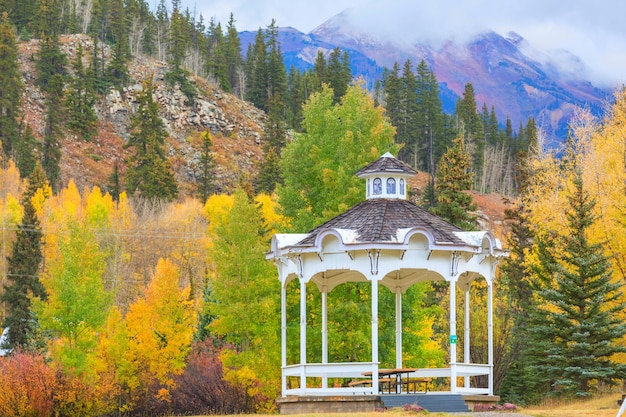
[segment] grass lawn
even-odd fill
[[[547,402],[540,406],[518,410],[518,412],[534,417],[615,417],[619,408],[616,401],[622,396],[618,394],[611,394],[584,401],[575,401],[570,402],[558,401]],[[307,414],[291,415],[297,417],[381,417],[381,412],[372,412],[370,413],[351,413],[347,415],[343,413]],[[393,409],[382,413],[390,417],[413,417],[421,415],[414,412],[406,412],[401,409]],[[443,413],[425,413],[429,417],[450,417],[454,415]],[[254,417],[276,417],[276,414],[257,414],[249,416]],[[243,417],[240,415],[222,416],[225,417]],[[508,412],[502,412],[503,417],[507,416]]]

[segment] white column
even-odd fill
[[[372,386],[373,392],[377,392],[379,383],[378,382],[378,364],[379,360],[378,343],[378,280],[373,275],[371,278],[371,293],[372,301],[371,299],[372,321],[371,327],[372,349]]]
[[[306,357],[306,313],[306,284],[304,280],[300,279],[300,393],[304,394],[306,390],[306,375],[305,371]]]
[[[488,344],[488,363],[490,371],[489,372],[489,382],[488,380],[489,395],[493,395],[493,368],[494,364],[493,345],[493,283],[491,279],[488,282]]]
[[[286,285],[281,281],[281,364],[283,368],[282,375],[282,396],[285,397],[286,395],[287,383],[287,379],[284,373],[284,368],[287,364],[287,331],[286,308]]]
[[[470,354],[470,304],[470,287],[465,292],[465,306],[464,329],[464,363],[467,364],[471,363]],[[465,388],[470,388],[470,377],[465,375],[464,380],[464,384]]]
[[[450,385],[452,394],[457,392],[457,385],[456,381],[457,371],[456,367],[457,357],[457,352],[456,350],[457,346],[456,341],[457,337],[456,332],[456,277],[453,277],[450,282],[450,320],[450,327],[449,331],[450,335],[450,356],[451,378]]]
[[[327,308],[327,286],[322,286],[322,292],[321,296],[322,306],[322,363],[328,363],[328,331]],[[327,389],[328,385],[328,380],[327,376],[324,376],[322,382],[322,387]]]
[[[396,312],[395,310],[396,318],[396,368],[402,368],[403,358],[403,349],[402,326],[402,296],[400,287],[396,287]]]

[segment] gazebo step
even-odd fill
[[[401,394],[381,395],[381,398],[386,408],[391,409],[389,408],[403,407],[407,404],[416,404],[424,408],[430,412],[469,412],[470,410],[460,394],[436,394],[430,393],[428,394]]]

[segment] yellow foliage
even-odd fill
[[[214,228],[216,224],[223,222],[234,203],[234,199],[233,196],[224,194],[217,194],[215,195],[211,195],[207,200],[204,206],[206,216],[209,223],[209,227],[212,235],[214,232]]]
[[[266,194],[260,194],[255,197],[255,201],[259,207],[259,211],[263,218],[265,230],[271,235],[288,229],[288,224],[287,219],[278,212],[278,203],[274,197]]]
[[[108,193],[103,195],[99,187],[95,186],[90,193],[88,193],[85,199],[85,212],[88,224],[99,229],[109,226],[110,218],[115,209],[115,204],[111,196]]]
[[[196,318],[194,302],[189,299],[190,287],[181,290],[178,286],[179,271],[176,266],[169,260],[160,259],[157,264],[153,279],[145,291],[145,298],[141,298],[131,305],[126,318],[127,327],[130,340],[127,353],[131,361],[139,363],[139,368],[145,370],[142,383],[149,384],[152,377],[165,385],[172,385],[171,374],[181,374],[185,365],[185,358],[191,346],[192,339],[196,328]]]

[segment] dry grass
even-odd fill
[[[524,409],[522,413],[537,417],[615,417],[619,408],[616,401],[622,396],[618,394],[611,394],[584,401],[572,401],[568,402],[562,401],[547,401],[540,406]]]

